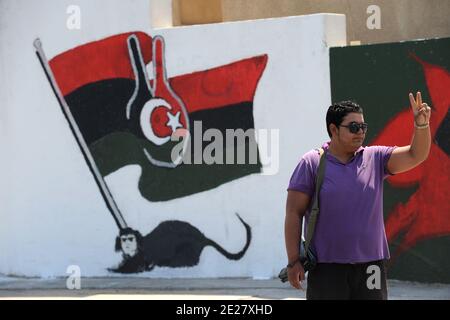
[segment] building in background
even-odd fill
[[[172,0],[172,14],[174,26],[259,19],[319,13],[337,13],[346,15],[347,25],[347,37],[348,43],[354,42],[363,44],[393,42],[409,40],[437,38],[450,36],[450,1],[446,0],[322,0],[188,0]],[[155,0],[163,2],[168,0]]]

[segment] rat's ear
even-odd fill
[[[143,237],[139,231],[136,231],[136,238],[138,250],[138,252],[142,252],[143,246]]]
[[[121,249],[121,240],[119,236],[116,237],[115,246],[115,251],[117,252],[121,251],[122,247]]]

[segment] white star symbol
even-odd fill
[[[180,111],[173,115],[169,112],[167,112],[168,118],[169,116],[169,120],[166,124],[166,126],[171,127],[173,133],[178,128],[183,127],[180,122],[179,120],[180,116]]]

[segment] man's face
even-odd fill
[[[121,246],[123,253],[127,255],[132,257],[133,256],[137,253],[137,245],[136,236],[133,234],[126,234],[128,235],[124,235],[120,236],[121,244]]]
[[[348,113],[344,118],[341,124],[337,129],[337,141],[346,151],[351,152],[355,152],[358,148],[362,146],[366,135],[360,127],[356,133],[352,133],[348,126],[353,123],[360,124],[364,123],[364,118],[362,114],[358,113]]]

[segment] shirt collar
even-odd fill
[[[332,141],[327,141],[329,142],[325,142],[322,146],[323,149],[326,150],[328,149],[331,142]],[[362,146],[357,149],[359,150],[356,150],[355,155],[364,150],[365,147]]]
[[[365,147],[362,146],[360,147],[355,151],[354,155],[355,156],[351,158],[353,159],[348,162],[351,162],[360,152],[364,151]],[[323,149],[325,150],[329,149],[329,144],[330,146],[331,141],[327,141],[329,142],[325,142],[322,146]],[[337,159],[336,160],[337,162]]]

